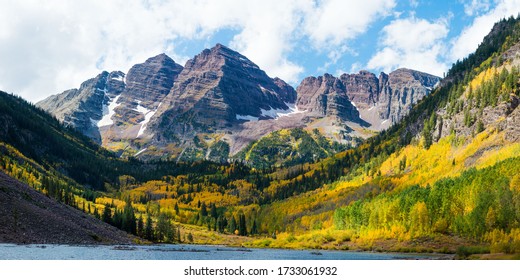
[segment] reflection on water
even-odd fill
[[[359,260],[417,259],[435,259],[443,256],[428,254],[409,254],[387,253],[354,252],[344,251],[266,249],[235,248],[220,246],[188,245],[177,245],[173,244],[139,246],[133,245],[100,246],[62,245],[28,245],[0,244],[0,259],[7,260],[123,260],[241,260]]]

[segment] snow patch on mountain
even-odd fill
[[[298,108],[295,104],[291,103],[284,103],[287,105],[288,109],[274,109],[272,108],[268,110],[261,109],[261,115],[265,117],[268,117],[273,119],[277,119],[281,117],[289,116],[291,115],[305,112],[298,109]]]
[[[238,120],[254,121],[258,121],[259,119],[260,118],[248,115],[238,115],[237,113],[236,118]]]
[[[145,148],[139,151],[135,154],[134,153],[134,157],[138,156],[139,155],[147,150],[147,148]]]
[[[141,136],[144,132],[146,129],[147,125],[153,116],[157,111],[157,109],[153,110],[151,110],[140,105],[141,101],[138,101],[137,111],[141,113],[145,116],[145,119],[141,122],[139,123],[141,126],[136,137],[137,138]],[[156,107],[158,108],[160,107],[162,103],[161,103]]]
[[[103,114],[102,119],[98,121],[96,125],[100,127],[111,125],[114,123],[112,119],[112,117],[115,113],[115,109],[119,103],[118,102],[119,99],[121,95],[119,95],[114,98],[109,100],[108,105],[107,104],[103,104]]]

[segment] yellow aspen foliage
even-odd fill
[[[510,189],[515,192],[520,193],[520,174],[518,174],[512,177],[510,184]]]
[[[418,202],[411,208],[410,213],[410,230],[414,232],[421,233],[423,233],[427,231],[429,223],[429,216],[427,207],[425,202],[421,201],[419,202]]]
[[[486,226],[488,229],[492,229],[495,225],[496,221],[496,212],[493,207],[490,207],[486,216],[486,221],[485,219]]]

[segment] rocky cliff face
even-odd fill
[[[417,71],[406,69],[398,69],[398,70],[391,72],[387,77],[383,72],[380,77],[380,92],[378,100],[380,119],[388,119],[392,124],[397,122],[409,112],[413,105],[430,93],[440,80],[440,78],[435,76]]]
[[[131,138],[142,135],[147,123],[164,98],[170,91],[176,78],[183,68],[164,54],[160,54],[132,67],[126,75],[119,71],[110,73],[103,72],[95,78],[88,80],[81,85],[79,89],[72,89],[46,99],[36,104],[45,110],[50,112],[65,123],[74,127],[100,144]]]
[[[427,95],[441,79],[425,73],[407,69],[399,69],[389,74],[381,73],[379,78],[367,71],[361,71],[357,74],[344,74],[337,78],[328,74],[318,77],[309,77],[304,80],[297,89],[298,97],[297,107],[322,116],[335,116],[344,121],[354,122],[377,131],[385,128],[397,122],[410,111],[413,105]]]
[[[329,74],[325,74],[324,76],[317,77],[309,77],[304,79],[297,89],[298,96],[297,103],[298,109],[308,111],[310,116],[321,117],[330,116],[339,118],[342,121],[359,121],[359,113],[350,101],[347,95],[345,86],[341,80]]]
[[[141,105],[145,107],[152,103],[159,102],[168,94],[173,86],[174,81],[183,69],[182,66],[174,62],[174,61],[164,53],[148,59],[143,63],[134,65],[129,71],[126,77],[126,89],[124,95],[125,99],[141,100]]]
[[[110,73],[104,71],[96,77],[88,80],[82,83],[79,89],[74,89],[68,90],[60,94],[52,96],[36,104],[36,105],[53,114],[57,118],[66,124],[74,127],[97,142],[101,144],[101,136],[98,129],[98,123],[103,117],[103,112],[110,99],[118,95],[124,90],[125,86],[123,81],[124,77],[124,73],[118,71]]]
[[[232,126],[245,120],[253,120],[274,118],[273,112],[289,110],[289,103],[294,103],[296,96],[295,90],[279,79],[272,79],[255,64],[242,55],[222,45],[218,44],[211,49],[207,49],[187,62],[184,69],[179,75],[169,94],[164,100],[156,116],[152,121],[152,126],[159,131],[166,131],[163,136],[171,135],[172,131],[181,134],[191,131],[212,131]]]
[[[349,98],[355,105],[364,108],[372,106],[377,103],[380,91],[379,82],[378,78],[374,74],[367,71],[361,71],[357,74],[344,74],[339,77],[341,81],[345,87]]]
[[[122,140],[145,136],[144,132],[149,121],[173,86],[175,80],[184,67],[174,62],[171,58],[164,54],[161,54],[148,59],[143,63],[134,65],[129,71],[126,77],[126,86],[117,99],[112,101],[113,111],[110,126],[102,129],[102,135],[105,142],[121,141]]]

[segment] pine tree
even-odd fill
[[[112,219],[112,224],[116,227],[120,229],[122,229],[122,213],[116,208],[114,211],[114,213]]]
[[[147,216],[145,230],[145,238],[151,241],[155,240],[154,239],[154,232],[152,223],[152,219],[150,213],[148,213]]]
[[[95,217],[95,218],[100,219],[100,216],[97,210],[97,207],[94,207],[94,213],[93,213]]]
[[[256,222],[256,220],[253,220],[253,224],[251,228],[251,234],[258,234],[258,230]]]
[[[214,203],[211,203],[210,209],[210,213],[211,217],[216,219],[217,217],[217,211],[216,207]]]
[[[200,208],[200,213],[202,217],[203,217],[207,216],[208,212],[207,211],[206,205],[203,201]]]
[[[121,229],[127,232],[134,234],[136,234],[136,219],[133,207],[132,206],[130,200],[128,200],[123,211],[121,225]]]
[[[160,213],[158,217],[156,231],[156,235],[157,241],[173,242],[175,238],[175,228],[170,219],[166,213]]]
[[[225,216],[222,216],[221,221],[221,229],[220,231],[222,234],[228,225],[228,222]]]
[[[177,202],[176,202],[174,207],[176,215],[179,215],[179,207]]]
[[[108,205],[104,207],[104,210],[102,214],[102,221],[109,224],[112,224],[112,215],[110,207]]]
[[[226,226],[224,223],[225,217],[221,216],[218,216],[218,217],[215,224],[216,224],[216,226],[217,230],[221,233],[223,233]]]
[[[247,236],[246,219],[245,215],[242,212],[239,216],[239,224],[238,228],[239,232],[239,235],[243,236]]]
[[[139,237],[143,237],[145,236],[144,233],[145,233],[144,226],[144,221],[143,223],[142,215],[141,215],[138,220],[137,223],[137,234]]]
[[[168,221],[166,216],[164,213],[160,213],[157,219],[156,234],[156,240],[160,242],[165,240],[167,236],[168,226]]]
[[[235,218],[233,214],[232,216],[229,224],[229,229],[228,227],[229,232],[233,234],[236,230],[237,228],[237,223]]]

